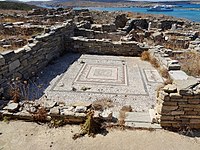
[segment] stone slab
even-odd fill
[[[137,128],[142,128],[155,129],[160,129],[163,128],[159,125],[161,124],[154,124],[148,123],[144,123],[130,122],[125,122],[125,126]]]
[[[169,73],[170,77],[174,80],[187,80],[188,78],[188,76],[184,71],[178,70],[174,71],[169,71]]]
[[[127,122],[131,122],[146,123],[151,123],[152,122],[150,116],[149,112],[127,112],[125,113],[126,117],[124,121]]]

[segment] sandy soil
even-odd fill
[[[62,150],[91,150],[89,149],[98,150],[104,149],[111,150],[123,150],[129,150],[133,149],[138,150],[200,150],[200,137],[195,137],[193,138],[162,130],[151,131],[141,130],[128,130],[124,131],[118,130],[109,130],[109,133],[105,136],[101,135],[97,135],[95,139],[87,136],[74,140],[72,138],[73,134],[79,132],[79,126],[66,126],[54,129],[49,127],[45,125],[39,125],[35,123],[26,122],[18,121],[14,121],[7,124],[4,122],[0,122],[0,150]]]

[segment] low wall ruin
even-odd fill
[[[113,41],[119,41],[121,40],[121,36],[125,35],[126,34],[116,33],[117,32],[112,33],[99,31],[95,31],[90,29],[78,28],[80,29],[76,29],[75,32],[75,36],[81,36],[86,37],[92,39],[111,39]]]
[[[167,85],[159,91],[158,90],[157,103],[156,107],[157,117],[162,127],[168,129],[174,128],[181,129],[179,128],[192,129],[200,129],[200,83],[195,80],[190,78],[191,79],[186,80],[182,80],[176,81],[172,84]]]
[[[34,74],[35,73],[39,71],[44,67],[53,59],[57,57],[66,51],[67,47],[66,49],[64,42],[69,40],[70,37],[74,35],[74,24],[71,19],[66,22],[67,23],[63,23],[63,25],[57,26],[52,27],[49,32],[35,37],[31,42],[22,48],[15,50],[2,52],[0,55],[0,83],[1,87],[4,87],[7,83],[7,82],[13,78],[18,77],[28,78]]]
[[[71,46],[71,51],[74,52],[84,53],[93,54],[111,55],[115,55],[132,56],[140,56],[140,55],[143,51],[148,50],[148,49],[143,46],[143,45],[137,42],[133,41],[112,41],[108,39],[88,39],[84,37],[71,37],[72,41]]]

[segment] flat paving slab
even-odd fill
[[[108,56],[96,55],[81,55],[79,59],[74,62],[65,72],[53,79],[48,87],[45,91],[46,98],[60,101],[64,101],[69,103],[73,103],[77,101],[83,101],[87,102],[92,101],[103,99],[111,99],[114,103],[116,107],[120,107],[124,105],[131,105],[135,111],[147,111],[154,105],[155,101],[155,94],[157,86],[163,82],[162,78],[159,74],[156,69],[152,67],[150,63],[143,61],[141,61],[139,57]]]
[[[149,113],[150,112],[126,112],[126,116],[124,121],[127,122],[140,122],[143,123],[141,122],[146,123],[151,123],[151,119]]]

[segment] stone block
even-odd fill
[[[164,110],[170,111],[178,109],[178,106],[164,106],[163,105],[162,110]]]
[[[172,70],[174,71],[169,71],[169,73],[170,77],[174,80],[186,80],[188,77],[188,75],[184,72],[181,70]]]
[[[170,99],[169,94],[163,91],[160,91],[159,94],[159,98],[165,101],[171,100]]]
[[[108,110],[104,110],[100,115],[103,119],[108,120],[112,120],[113,115],[112,117],[112,111]]]
[[[74,116],[76,114],[72,111],[67,110],[69,109],[61,109],[63,110],[59,113],[62,115],[69,116]]]
[[[12,103],[8,103],[7,106],[6,106],[2,109],[7,110],[10,112],[13,112],[17,110],[19,107],[19,105],[20,104],[16,103],[10,102]]]
[[[48,108],[46,109],[53,108],[57,103],[57,102],[49,100],[45,100],[47,101],[44,101],[43,105],[42,103],[43,107]]]
[[[200,100],[198,95],[190,95],[186,96],[183,96],[184,99],[199,99]]]
[[[180,118],[193,119],[200,119],[200,116],[194,115],[181,115]]]
[[[19,67],[20,65],[20,61],[18,59],[14,61],[9,64],[9,72],[10,72]]]
[[[200,109],[200,105],[188,104],[181,104],[178,106],[185,108],[196,108]]]
[[[184,115],[185,112],[183,111],[172,111],[171,114],[174,115]]]
[[[166,101],[162,104],[165,106],[177,106],[179,104],[176,102],[170,102],[172,101],[168,102],[170,101]]]
[[[78,106],[82,106],[89,107],[93,104],[90,102],[76,102],[72,104],[72,106],[77,107]]]
[[[0,56],[0,66],[5,65],[5,60],[3,56],[1,54]]]
[[[192,110],[197,111],[193,108],[184,108],[184,111],[194,111]],[[200,112],[200,109],[196,109],[199,110]]]
[[[162,106],[163,105],[156,105],[155,109],[158,114],[161,114]]]
[[[14,51],[10,50],[11,51],[5,51],[1,52],[1,54],[5,60],[6,62],[10,60],[15,54]]]
[[[187,115],[198,115],[198,112],[192,111],[188,111],[184,113]]]
[[[180,128],[182,126],[178,123],[172,123],[172,127],[175,128]]]
[[[187,99],[182,99],[174,98],[176,99],[172,98],[171,97],[170,101],[175,102],[187,102]]]
[[[169,93],[175,93],[177,90],[176,86],[172,84],[169,84],[167,85],[163,88],[164,92]]]
[[[168,70],[180,70],[181,68],[180,64],[168,64]]]
[[[151,123],[152,122],[150,116],[148,112],[126,112],[125,115],[126,116],[124,120],[126,122],[140,122]]]
[[[193,92],[191,88],[196,85],[198,84],[198,80],[196,78],[192,77],[188,77],[187,80],[175,80],[174,82],[177,86],[178,93],[181,95],[193,95]]]
[[[200,112],[200,109],[195,109],[195,108],[192,110],[199,112]]]
[[[190,127],[196,129],[200,129],[200,124],[199,123],[197,124],[190,124]]]
[[[188,99],[188,103],[191,104],[200,104],[200,100],[198,99]]]
[[[52,115],[59,115],[60,113],[59,107],[54,107],[52,108],[51,108],[49,113]]]
[[[75,112],[78,113],[82,113],[86,112],[87,108],[88,107],[82,106],[78,106],[75,108]]]
[[[161,118],[161,122],[164,120],[174,120],[174,116],[168,116],[162,115]]]
[[[79,117],[84,118],[86,117],[86,114],[84,113],[75,113],[75,117]]]
[[[183,97],[178,93],[170,93],[170,98],[177,99],[179,99]]]
[[[200,124],[200,119],[190,119],[190,123],[192,123],[195,124],[193,123]]]
[[[162,127],[171,127],[173,125],[170,123],[164,123],[162,122],[160,123]]]

